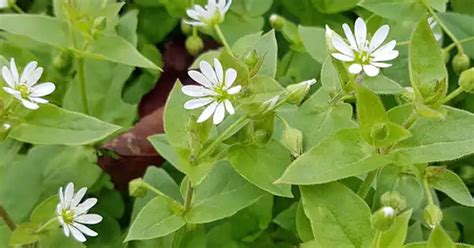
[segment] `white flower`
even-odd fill
[[[388,218],[392,218],[395,214],[395,210],[391,207],[388,206],[384,207],[382,209],[384,216],[384,217]]]
[[[26,108],[34,110],[39,108],[38,103],[48,103],[48,100],[41,98],[52,93],[55,89],[55,85],[51,82],[43,83],[36,85],[43,72],[43,68],[37,67],[38,63],[35,61],[28,63],[20,77],[13,57],[10,62],[10,69],[5,65],[2,69],[2,75],[4,80],[8,85],[8,87],[2,87],[6,92],[12,95],[19,100]]]
[[[87,188],[82,188],[76,193],[74,193],[74,184],[69,182],[64,192],[62,186],[59,190],[59,198],[60,202],[57,206],[57,217],[63,228],[64,233],[68,238],[71,234],[78,242],[85,242],[87,238],[83,235],[94,237],[98,235],[97,233],[84,225],[85,224],[96,224],[102,221],[103,218],[99,215],[86,213],[97,203],[97,198],[90,198],[81,203],[80,203],[86,193]]]
[[[342,26],[347,39],[348,43],[342,39],[342,37],[334,33],[332,36],[332,44],[337,52],[332,54],[333,57],[337,59],[351,64],[348,69],[351,74],[358,74],[363,70],[368,76],[372,77],[378,75],[380,71],[380,68],[390,67],[392,65],[384,62],[395,59],[400,53],[394,49],[396,45],[395,39],[383,45],[382,45],[389,32],[389,25],[382,25],[375,33],[369,43],[367,36],[367,28],[366,24],[362,18],[358,18],[355,23],[354,35],[347,23]]]
[[[204,26],[222,23],[225,15],[231,6],[232,0],[208,0],[207,5],[203,7],[199,5],[195,5],[194,8],[189,9],[186,11],[187,15],[193,20],[185,20],[185,23],[195,26]]]
[[[217,125],[221,123],[224,119],[226,110],[231,116],[236,112],[231,102],[232,97],[241,91],[241,87],[240,85],[232,87],[237,77],[237,73],[235,69],[230,68],[225,71],[225,74],[222,66],[218,59],[214,59],[214,68],[207,61],[201,61],[200,66],[201,72],[193,70],[188,72],[189,76],[200,85],[191,85],[183,86],[182,91],[185,94],[192,97],[196,97],[196,99],[190,100],[184,104],[184,108],[190,110],[199,108],[205,106],[207,106],[196,122],[201,123],[213,116],[213,123]]]
[[[11,124],[7,123],[4,123],[2,126],[3,130],[5,131],[10,129],[11,128]]]
[[[9,5],[8,0],[0,0],[0,9],[9,8]]]
[[[429,17],[428,20],[428,22],[436,40],[436,41],[440,41],[442,37],[442,34],[440,33],[435,31],[436,25],[437,27],[437,22],[435,21],[433,17]]]

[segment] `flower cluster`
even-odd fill
[[[368,76],[372,77],[378,75],[380,71],[380,68],[390,67],[392,65],[384,62],[395,59],[400,53],[394,49],[396,45],[395,39],[383,45],[382,45],[387,37],[390,29],[388,25],[381,26],[375,33],[370,41],[368,40],[367,33],[367,27],[365,22],[362,18],[358,18],[355,23],[354,34],[347,23],[342,26],[348,42],[347,42],[340,36],[329,29],[328,31],[331,35],[331,41],[334,48],[337,52],[332,53],[333,57],[341,61],[351,63],[347,70],[353,74],[358,74],[364,71]]]
[[[187,101],[184,105],[185,109],[191,110],[207,106],[196,122],[201,123],[213,116],[213,123],[217,125],[223,121],[226,111],[232,116],[235,112],[232,102],[233,96],[239,93],[242,87],[239,85],[234,87],[233,85],[237,77],[237,70],[230,68],[225,71],[225,72],[219,60],[214,59],[214,69],[209,62],[203,61],[200,64],[200,71],[191,70],[188,73],[191,78],[200,85],[191,85],[183,86],[182,91],[185,94],[192,97],[197,97],[195,99]]]
[[[87,192],[87,188],[82,188],[76,193],[74,193],[74,183],[69,183],[63,192],[62,186],[59,190],[59,203],[57,206],[57,218],[63,229],[64,233],[68,238],[71,234],[78,242],[86,242],[86,236],[84,235],[94,237],[98,235],[97,233],[83,224],[97,224],[101,222],[103,218],[97,214],[88,214],[88,212],[97,202],[97,198],[90,198],[81,203],[80,203]]]
[[[22,103],[24,107],[34,110],[39,108],[39,103],[42,104],[48,103],[48,100],[41,98],[52,93],[55,89],[55,85],[50,82],[37,84],[43,72],[43,68],[39,67],[37,62],[35,61],[28,63],[20,76],[14,59],[12,58],[10,62],[10,68],[3,66],[2,71],[3,80],[8,84],[8,87],[3,87],[4,91],[12,95]]]
[[[195,5],[192,9],[188,9],[186,12],[191,19],[192,20],[185,20],[185,23],[195,26],[209,26],[222,23],[225,15],[229,9],[232,3],[232,0],[209,0],[206,6],[203,7],[199,5]]]

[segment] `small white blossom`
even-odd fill
[[[226,110],[231,116],[236,112],[231,101],[235,95],[241,91],[241,85],[233,86],[234,83],[237,77],[237,71],[231,68],[227,69],[225,73],[221,64],[218,59],[214,59],[214,68],[207,61],[201,61],[200,66],[200,72],[198,71],[192,70],[188,72],[189,76],[200,85],[191,85],[183,86],[182,91],[185,94],[192,97],[197,97],[195,99],[187,101],[184,105],[185,109],[191,110],[207,106],[199,117],[197,122],[201,123],[213,116],[213,123],[217,125],[221,123],[224,119]]]
[[[76,193],[74,193],[74,183],[69,183],[66,187],[64,193],[62,186],[59,190],[59,203],[57,206],[57,218],[63,228],[64,233],[68,238],[71,234],[78,242],[85,242],[86,238],[85,235],[93,237],[97,236],[97,233],[83,224],[97,224],[101,222],[103,218],[97,214],[88,214],[88,212],[97,202],[97,198],[90,198],[81,203],[80,203],[87,191],[87,188],[82,188]]]
[[[7,123],[4,123],[2,126],[3,130],[9,130],[11,128],[11,124]]]
[[[428,22],[436,40],[436,41],[440,41],[442,37],[442,34],[440,32],[436,32],[435,29],[437,25],[437,23],[434,19],[433,17],[429,17],[428,20]]]
[[[391,207],[388,206],[384,207],[382,209],[384,216],[384,217],[388,218],[392,218],[395,214],[395,210]]]
[[[367,28],[366,24],[362,18],[358,18],[355,23],[354,34],[351,30],[348,24],[343,24],[343,29],[347,39],[348,43],[340,36],[334,33],[332,35],[332,44],[337,52],[331,54],[333,57],[339,60],[350,63],[348,70],[353,74],[358,74],[363,71],[369,76],[372,77],[378,75],[380,71],[380,68],[390,67],[392,65],[384,62],[397,58],[400,53],[394,49],[397,41],[393,40],[383,45],[382,44],[387,37],[389,32],[389,25],[382,25],[375,33],[370,41],[368,40],[367,33]]]
[[[208,0],[207,5],[203,7],[199,5],[196,5],[192,8],[186,11],[187,15],[192,19],[190,20],[185,20],[185,23],[195,26],[204,26],[216,24],[220,24],[224,19],[225,15],[230,8],[232,0]]]
[[[17,69],[14,58],[12,58],[10,62],[10,68],[3,66],[2,71],[3,80],[8,84],[8,87],[3,87],[4,91],[12,95],[22,103],[26,108],[34,110],[39,108],[38,103],[48,103],[48,100],[41,98],[52,93],[55,89],[55,85],[51,82],[43,83],[36,85],[43,72],[43,68],[37,67],[38,63],[35,61],[28,63],[20,77],[20,75]]]
[[[9,5],[8,0],[0,0],[0,9],[9,8]]]

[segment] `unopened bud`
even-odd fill
[[[411,87],[405,87],[405,92],[403,92],[401,96],[403,96],[401,97],[407,101],[407,102],[411,102],[415,101],[416,97],[416,95],[414,89]]]
[[[197,55],[203,50],[204,46],[202,39],[198,36],[189,36],[186,40],[186,41],[185,45],[187,50],[190,54],[195,56]]]
[[[335,50],[334,46],[333,45],[332,38],[333,40],[334,35],[336,35],[332,29],[327,25],[326,24],[325,31],[325,37],[326,45],[329,51],[331,51]]]
[[[286,23],[286,19],[276,14],[272,14],[269,19],[271,27],[276,30],[282,30]]]
[[[445,64],[448,64],[451,58],[450,52],[445,50],[444,49],[442,53],[443,55]]]
[[[12,126],[8,123],[4,123],[4,125],[3,123],[1,127],[0,125],[0,142],[4,140],[5,140],[5,139],[8,135],[10,131],[11,127]]]
[[[377,230],[382,231],[386,231],[392,227],[396,214],[395,210],[392,207],[386,206],[378,210],[372,215],[371,220],[372,227]]]
[[[146,183],[143,179],[139,178],[137,179],[135,179],[129,182],[129,192],[130,196],[137,198],[141,198],[145,196],[147,194],[148,190]]]
[[[53,62],[53,66],[59,70],[63,72],[65,72],[72,68],[73,59],[73,55],[67,50],[63,50],[59,55],[54,58]]]
[[[370,131],[370,136],[373,140],[377,141],[381,141],[385,140],[388,136],[389,135],[389,131],[387,125],[384,123],[377,123],[373,125]]]
[[[459,85],[465,92],[474,93],[474,68],[470,68],[470,69],[463,71],[460,76],[459,81],[458,80]]]
[[[296,158],[300,156],[303,152],[303,135],[301,131],[297,129],[293,128],[286,124],[285,125],[285,129],[283,133],[283,144],[290,152],[292,156]]]
[[[426,223],[429,227],[433,229],[435,227],[440,224],[443,217],[443,214],[441,210],[438,206],[432,204],[427,206],[426,206],[423,212],[423,217]]]
[[[192,29],[193,27],[185,22],[184,19],[182,19],[180,24],[181,30],[183,34],[190,35],[192,33]]]
[[[297,105],[301,103],[304,99],[308,93],[312,85],[316,84],[316,80],[315,79],[311,79],[300,83],[287,86],[288,96],[287,101],[288,103]]]
[[[398,213],[402,212],[406,207],[406,202],[405,198],[396,191],[386,191],[381,197],[381,202],[383,206],[386,206],[391,207]]]
[[[95,18],[93,26],[97,31],[101,31],[105,30],[105,29],[107,25],[107,20],[104,16],[100,16],[100,17]]]
[[[458,75],[462,72],[466,70],[470,67],[470,59],[466,54],[462,53],[458,53],[453,59],[452,64],[454,72]]]
[[[468,184],[470,184],[474,183],[474,167],[470,165],[466,165],[461,167],[459,175],[463,180],[464,181]]]
[[[430,183],[434,183],[440,179],[447,170],[445,166],[430,166],[425,168],[425,176]]]
[[[259,60],[258,54],[257,53],[255,49],[253,49],[245,55],[244,62],[249,68],[253,68],[254,67],[258,64]]]
[[[264,102],[260,105],[258,113],[259,112],[264,114],[273,110],[276,105],[277,104],[280,97],[279,95],[276,96]]]

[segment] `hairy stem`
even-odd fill
[[[360,186],[357,192],[358,195],[363,199],[365,199],[369,191],[371,185],[378,171],[379,170],[374,170],[370,172],[369,172],[364,180]]]
[[[2,218],[8,227],[12,232],[16,229],[16,225],[12,218],[10,216],[7,212],[5,208],[0,204],[0,218]]]
[[[452,92],[445,98],[443,103],[447,103],[451,101],[453,99],[465,91],[460,87],[457,88],[457,89]]]
[[[234,55],[222,31],[219,26],[220,25],[216,25],[218,24],[214,25],[214,28],[220,40],[223,44],[225,48],[228,51],[229,55],[230,53],[233,57]]]
[[[39,228],[37,229],[36,233],[40,233],[41,232],[57,220],[56,216],[55,218],[53,218],[49,220]]]

